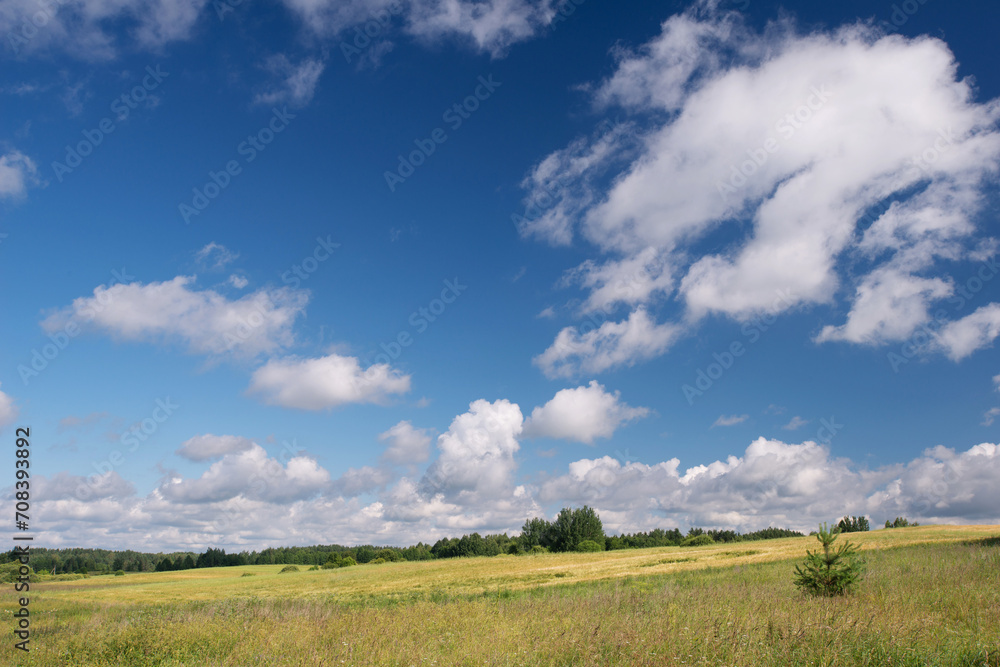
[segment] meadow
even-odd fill
[[[792,584],[792,567],[818,542],[809,537],[688,547],[390,563],[329,570],[282,572],[282,565],[195,569],[177,572],[141,573],[32,584],[32,651],[13,655],[13,592],[3,596],[4,664],[109,666],[402,665],[1000,665],[1000,526],[927,526],[842,535],[861,546],[866,565],[866,576],[855,593],[841,598],[806,598]]]

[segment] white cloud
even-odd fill
[[[403,420],[378,436],[380,441],[387,443],[386,449],[382,456],[384,460],[390,463],[402,465],[411,465],[426,462],[430,455],[430,449],[431,437],[428,429],[417,429],[409,421]]]
[[[960,360],[970,355],[977,350],[989,346],[1000,333],[1000,303],[991,303],[958,320],[949,323],[942,328],[936,340],[936,345],[942,349],[948,357],[956,361]]]
[[[198,261],[206,266],[217,270],[223,268],[237,259],[240,254],[230,250],[223,245],[214,242],[210,242],[196,252],[195,256]]]
[[[170,42],[187,39],[207,0],[117,0],[111,3],[104,0],[77,0],[73,2],[40,4],[34,0],[7,0],[0,12],[0,33],[4,34],[17,55],[48,50],[61,50],[86,60],[100,60],[114,58],[122,46],[116,36],[126,34],[132,37],[135,44],[143,48],[154,50]],[[26,31],[24,27],[26,22],[30,28]]]
[[[864,278],[857,290],[846,324],[839,326],[826,325],[816,338],[817,343],[840,340],[856,343],[880,344],[886,342],[906,340],[918,327],[929,320],[928,309],[932,301],[950,296],[953,288],[948,281],[937,278],[922,278],[890,268],[876,270]]]
[[[4,392],[0,391],[0,430],[14,422],[18,418],[19,410],[12,398]]]
[[[320,60],[306,58],[294,66],[285,54],[279,54],[269,58],[265,64],[265,69],[279,82],[255,96],[254,103],[262,105],[272,105],[285,103],[295,107],[306,106],[312,99],[320,77],[326,65]]]
[[[733,415],[729,416],[723,415],[719,416],[712,425],[712,427],[720,426],[723,427],[736,425],[746,421],[750,418],[748,414],[743,414],[741,415]]]
[[[403,2],[395,0],[284,0],[285,4],[300,16],[310,29],[321,34],[334,35],[357,25],[378,25],[381,29],[373,34],[376,46],[384,44],[396,17],[401,17],[405,31],[423,41],[437,41],[447,38],[457,38],[468,41],[478,49],[496,56],[502,55],[511,44],[528,39],[550,24],[555,16],[553,0],[410,0]]]
[[[410,389],[410,377],[386,364],[374,364],[363,370],[357,358],[338,355],[334,353],[320,358],[303,358],[292,357],[270,360],[254,372],[248,392],[252,394],[260,394],[264,403],[305,410],[323,410],[351,403],[385,403],[391,395],[407,393]]]
[[[395,475],[391,470],[381,467],[364,466],[359,469],[350,468],[339,478],[333,481],[330,486],[331,494],[347,497],[353,497],[364,494],[371,493],[383,488],[395,479]]]
[[[109,471],[101,474],[93,474],[88,477],[72,475],[62,471],[51,478],[42,475],[36,476],[34,482],[35,497],[39,500],[45,502],[74,499],[84,501],[92,501],[111,498],[127,499],[135,495],[135,486],[121,477],[117,471]]]
[[[14,199],[24,197],[29,185],[37,182],[37,168],[34,162],[29,157],[18,151],[12,151],[0,156],[0,199]]]
[[[409,544],[473,532],[516,532],[527,517],[546,515],[546,509],[586,503],[596,508],[610,532],[696,526],[747,531],[775,525],[804,531],[847,514],[869,516],[874,524],[900,515],[927,524],[997,523],[1000,519],[1000,446],[984,443],[959,452],[942,446],[927,450],[913,460],[874,468],[833,456],[827,448],[810,441],[795,445],[759,437],[741,455],[683,468],[677,458],[657,463],[624,462],[608,457],[578,460],[551,474],[531,475],[539,483],[523,483],[516,478],[522,417],[517,405],[502,401],[475,401],[438,440],[438,458],[420,481],[405,476],[392,485],[393,471],[369,466],[350,469],[335,480],[311,458],[288,450],[270,458],[260,446],[226,454],[199,476],[188,479],[172,472],[144,498],[116,472],[85,477],[64,473],[38,479],[39,538],[54,546],[106,546],[156,551],[221,546],[229,550],[258,549],[268,545],[329,543],[332,534],[340,544]],[[375,496],[366,504],[358,498],[366,493]]]
[[[796,415],[797,416],[792,417],[790,421],[782,427],[785,430],[796,430],[809,423],[809,420],[806,420],[801,417]]]
[[[681,330],[679,326],[671,324],[655,324],[645,310],[639,308],[622,322],[604,322],[599,328],[582,331],[576,327],[565,327],[560,331],[552,345],[541,354],[535,357],[533,361],[548,377],[571,377],[585,373],[597,373],[616,367],[632,365],[638,361],[648,359],[663,353],[676,340]]]
[[[956,262],[979,260],[983,231],[975,224],[998,177],[1000,104],[978,100],[970,79],[958,79],[956,59],[942,40],[883,35],[862,23],[803,35],[791,21],[778,21],[762,34],[747,27],[737,12],[719,12],[712,2],[703,2],[663,23],[661,34],[634,52],[618,50],[616,72],[592,90],[597,109],[625,111],[629,117],[546,156],[523,182],[529,212],[521,232],[562,245],[580,239],[596,246],[602,259],[586,261],[568,275],[588,292],[584,312],[624,304],[638,314],[655,303],[673,301],[682,311],[685,330],[713,312],[739,321],[846,298],[849,310],[845,324],[824,326],[816,340],[875,344],[903,340],[928,321],[931,305],[951,294],[953,281],[945,272]],[[550,349],[535,361],[549,374],[568,374],[566,349],[577,342],[574,329],[563,329]],[[992,313],[984,313],[955,333],[955,356],[993,336]],[[672,335],[652,339],[621,350],[611,368],[665,353]],[[859,276],[851,293],[840,292],[844,274]]]
[[[647,416],[650,410],[643,407],[633,408],[620,400],[620,392],[609,393],[594,379],[586,386],[561,390],[545,405],[535,408],[524,424],[523,436],[528,437],[543,437],[563,439],[590,444],[597,438],[610,438],[618,427],[632,420]]]
[[[222,459],[216,462],[198,479],[184,479],[176,475],[165,479],[154,493],[169,501],[180,503],[208,503],[231,499],[240,496],[246,496],[274,503],[284,503],[310,498],[326,488],[330,481],[330,474],[311,458],[304,456],[291,457],[284,466],[276,459],[268,457],[266,451],[257,444],[251,443],[250,447],[225,454]]]
[[[848,460],[831,458],[828,449],[810,441],[797,445],[759,438],[748,447],[743,456],[680,470],[677,459],[651,465],[620,462],[609,457],[570,463],[568,473],[546,481],[538,493],[542,502],[585,503],[595,507],[611,530],[631,530],[670,526],[700,526],[752,530],[771,525],[808,531],[822,521],[831,521],[844,514],[872,516],[875,522],[900,515],[926,523],[996,522],[999,517],[1000,491],[994,481],[1000,472],[1000,447],[984,443],[961,453],[940,446],[905,464],[893,464],[870,471]]]
[[[246,287],[249,283],[248,279],[244,277],[237,274],[233,274],[229,277],[228,281],[231,285],[237,289],[242,289]]]
[[[980,425],[987,426],[992,426],[995,420],[1000,414],[1000,407],[993,407],[986,411],[983,416],[983,420]]]
[[[203,434],[191,438],[184,442],[180,448],[175,453],[192,461],[206,461],[220,458],[228,454],[238,453],[249,450],[255,446],[251,440],[239,436]]]
[[[183,343],[192,352],[216,356],[227,354],[250,357],[277,351],[293,343],[292,326],[296,318],[304,312],[309,293],[285,288],[260,290],[237,300],[231,300],[212,290],[193,289],[194,277],[178,276],[172,280],[144,285],[137,282],[96,287],[92,297],[76,298],[72,304],[48,316],[41,324],[50,334],[74,323],[83,330],[98,330],[126,340],[145,340]]]
[[[481,399],[470,404],[468,411],[453,420],[448,431],[438,437],[439,456],[429,468],[422,481],[422,487],[428,495],[442,494],[458,503],[469,503],[482,496],[495,498],[512,488],[513,475],[517,466],[514,456],[519,449],[518,437],[521,433],[523,418],[519,406],[503,399],[491,403]]]

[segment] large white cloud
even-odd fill
[[[751,530],[771,525],[806,530],[846,514],[870,516],[877,523],[896,516],[932,523],[993,522],[999,521],[1000,493],[995,482],[1000,474],[1000,447],[986,442],[961,453],[945,447],[933,448],[907,464],[888,465],[871,471],[849,460],[832,458],[828,448],[810,441],[792,445],[760,437],[747,448],[743,456],[681,470],[678,458],[657,464],[623,463],[612,458],[584,459],[570,464],[567,473],[544,482],[538,494],[541,502],[586,503],[596,507],[607,525],[616,531],[689,524]]]
[[[944,41],[880,35],[874,27],[860,24],[802,35],[791,22],[778,22],[761,34],[749,29],[737,14],[717,11],[717,3],[703,2],[663,23],[661,34],[634,52],[618,50],[616,72],[592,90],[596,107],[628,114],[592,137],[579,139],[545,157],[525,180],[527,219],[520,222],[522,233],[562,244],[584,240],[605,255],[600,264],[590,259],[568,274],[589,292],[584,311],[626,305],[634,313],[618,325],[622,327],[640,313],[654,331],[656,307],[672,300],[686,329],[713,312],[738,320],[819,304],[839,305],[840,295],[847,297],[847,322],[824,327],[817,340],[874,344],[903,340],[928,321],[933,302],[951,296],[952,282],[944,264],[981,258],[984,233],[979,221],[986,193],[995,184],[1000,153],[1000,103],[977,101],[972,81],[957,78],[957,63]],[[663,354],[674,336],[653,336],[617,350],[615,363],[608,363],[603,345],[589,345],[570,327],[536,361],[548,375],[570,375],[590,367],[598,371]],[[988,312],[967,324],[991,338]],[[844,290],[844,274],[857,275],[857,284]]]
[[[597,438],[610,438],[618,427],[632,420],[647,416],[649,412],[648,408],[630,406],[620,400],[620,392],[609,393],[595,380],[584,386],[561,390],[547,403],[534,409],[524,424],[523,435],[527,437],[545,437],[570,440],[590,444]]]
[[[405,394],[410,390],[410,377],[386,364],[375,364],[363,369],[357,358],[332,354],[318,358],[304,358],[290,357],[270,360],[253,373],[248,393],[261,395],[263,401],[270,404],[305,410],[323,410],[350,403],[385,403],[392,395]]]
[[[279,503],[308,498],[325,489],[330,481],[330,474],[311,458],[304,456],[291,457],[284,466],[276,459],[268,457],[267,453],[260,445],[252,444],[249,448],[224,455],[221,460],[215,462],[199,479],[184,479],[179,476],[171,476],[162,482],[156,492],[167,500],[183,503],[197,503],[216,502],[242,496]]]
[[[114,471],[86,478],[65,473],[37,478],[40,539],[53,546],[103,546],[153,551],[223,546],[228,549],[260,549],[267,545],[332,543],[410,544],[473,532],[517,531],[527,518],[584,502],[596,508],[609,532],[695,526],[747,530],[776,526],[807,531],[845,514],[866,515],[876,525],[900,515],[924,523],[997,523],[1000,519],[1000,446],[986,442],[962,451],[936,446],[910,461],[870,469],[856,462],[832,456],[828,448],[807,440],[797,445],[758,437],[740,456],[683,468],[677,458],[657,463],[623,462],[607,457],[578,460],[534,483],[519,482],[514,475],[520,414],[515,404],[480,401],[458,418],[438,443],[439,456],[450,464],[447,468],[432,466],[423,481],[405,477],[390,485],[389,471],[370,467],[351,469],[335,481],[312,458],[289,450],[270,457],[259,447],[227,455],[198,477],[187,479],[173,473],[147,496],[137,496],[134,487]],[[374,499],[362,503],[358,494],[376,494]]]
[[[523,428],[523,417],[518,405],[503,399],[491,403],[482,399],[472,402],[467,412],[454,418],[447,432],[439,435],[437,444],[439,455],[429,468],[422,481],[429,494],[441,494],[468,502],[484,493],[491,498],[513,487],[513,476],[517,466],[515,455],[519,448],[518,438]]]
[[[76,298],[71,305],[50,314],[41,324],[49,334],[73,325],[83,330],[97,330],[128,340],[146,340],[183,343],[192,352],[217,356],[229,354],[246,357],[275,352],[293,343],[292,327],[297,317],[303,313],[309,293],[285,288],[260,290],[234,301],[212,290],[194,289],[194,276],[179,276],[164,282],[102,285],[94,289],[93,296]]]

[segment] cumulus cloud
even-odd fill
[[[950,359],[957,361],[963,359],[979,349],[987,347],[1000,335],[1000,304],[991,303],[958,320],[949,323],[941,329],[936,340],[937,346],[941,348]]]
[[[548,375],[565,375],[580,366],[607,369],[664,354],[677,335],[713,313],[739,321],[821,304],[846,311],[846,321],[826,324],[815,339],[875,345],[904,340],[928,321],[932,304],[952,295],[953,279],[946,273],[958,262],[980,260],[985,231],[978,222],[998,172],[1000,103],[978,100],[971,80],[958,78],[955,57],[944,42],[928,37],[883,36],[872,26],[860,24],[802,34],[791,21],[778,21],[762,33],[749,28],[738,13],[720,11],[717,3],[703,2],[663,23],[661,33],[635,51],[616,49],[615,73],[590,89],[596,109],[628,116],[543,158],[525,179],[527,216],[520,220],[522,234],[562,245],[584,240],[601,252],[601,261],[587,260],[567,275],[588,292],[583,312],[625,306],[662,334],[616,350],[614,363],[603,360],[602,335],[565,328],[536,362]],[[956,359],[995,338],[994,312],[986,310],[948,332],[945,351]],[[652,312],[682,312],[679,325],[657,323]],[[573,344],[579,349],[574,365],[566,365]]]
[[[546,515],[560,507],[587,503],[596,508],[609,532],[696,526],[748,531],[774,525],[807,531],[842,514],[867,515],[877,524],[896,515],[925,523],[995,523],[1000,520],[1000,446],[986,442],[962,451],[944,447],[930,448],[912,460],[871,469],[848,459],[833,457],[827,447],[808,440],[797,445],[758,437],[741,455],[682,468],[679,458],[648,464],[605,457],[576,460],[563,469],[519,480],[516,475],[522,419],[517,405],[503,401],[475,401],[438,439],[438,457],[422,478],[402,477],[394,483],[392,470],[371,466],[350,469],[335,480],[311,458],[291,449],[271,457],[258,445],[225,454],[198,477],[186,478],[171,472],[145,497],[136,496],[134,487],[114,472],[85,477],[64,473],[38,479],[38,511],[44,542],[57,546],[107,546],[155,551],[223,546],[228,549],[259,549],[268,544],[367,543],[404,545],[472,532],[516,532],[527,517]]]
[[[212,290],[194,289],[195,277],[179,276],[169,281],[143,284],[137,282],[95,287],[92,297],[78,297],[70,305],[51,314],[41,324],[50,334],[72,324],[83,330],[101,331],[125,340],[175,342],[186,345],[191,352],[216,356],[228,354],[245,357],[275,352],[293,343],[292,326],[296,318],[303,313],[309,293],[285,288],[260,290],[237,300],[231,300]]]
[[[552,345],[542,353],[534,358],[533,362],[548,378],[572,377],[585,373],[596,373],[622,366],[630,366],[641,360],[649,359],[663,353],[677,338],[681,332],[680,326],[669,324],[656,324],[643,308],[632,313],[627,319],[620,322],[605,322],[598,327],[584,332],[574,326],[566,327],[560,331]]]
[[[265,68],[277,82],[255,96],[254,103],[262,105],[288,104],[294,107],[306,106],[312,99],[320,77],[326,64],[317,59],[306,58],[296,65],[291,62],[285,54],[279,54],[266,59]]]
[[[155,492],[167,500],[180,503],[206,503],[227,500],[243,495],[273,503],[285,503],[312,497],[328,486],[331,475],[311,458],[304,456],[291,457],[284,466],[276,459],[269,457],[264,449],[252,442],[249,447],[227,453],[200,477],[196,479],[184,479],[178,476],[172,476],[162,482]]]
[[[252,449],[254,444],[251,440],[239,436],[203,434],[191,438],[184,442],[176,452],[176,454],[192,461],[206,461],[220,458],[228,454],[243,452]]]
[[[382,467],[364,466],[358,469],[351,468],[330,484],[331,493],[346,497],[352,497],[376,491],[383,488],[395,479],[395,475],[392,471]]]
[[[648,408],[630,406],[620,400],[620,392],[609,393],[594,379],[586,386],[561,390],[547,403],[534,409],[524,424],[523,433],[524,437],[545,437],[563,439],[592,444],[596,438],[610,438],[618,427],[632,420],[647,416],[649,412]]]
[[[26,193],[29,185],[37,182],[37,168],[35,164],[29,157],[18,151],[12,151],[0,156],[0,199],[15,199],[23,197]]]
[[[869,515],[879,522],[884,517],[905,516],[932,523],[995,522],[1000,494],[994,481],[1000,470],[1000,447],[983,443],[960,453],[943,446],[929,450],[910,462],[868,470],[849,460],[832,458],[827,448],[810,441],[795,445],[759,437],[741,456],[681,470],[678,458],[651,465],[632,462],[624,464],[612,458],[584,459],[570,464],[568,473],[546,481],[539,491],[539,500],[590,504],[598,510],[606,526],[619,530],[665,526],[713,526],[752,531],[769,525],[809,530],[836,514]]]
[[[12,398],[4,392],[0,391],[0,429],[12,424],[18,417],[19,411]]]
[[[467,412],[454,418],[447,432],[439,435],[437,445],[439,455],[429,468],[422,481],[424,487],[430,495],[440,494],[466,502],[484,494],[495,499],[499,492],[512,488],[513,475],[518,465],[514,457],[520,448],[518,439],[523,427],[523,417],[518,405],[503,398],[492,403],[481,399],[470,404]]]
[[[746,421],[750,418],[748,414],[743,414],[741,415],[733,415],[729,416],[725,415],[720,415],[711,426],[713,427],[719,426],[723,427],[736,425]]]
[[[374,364],[363,370],[357,358],[339,355],[334,353],[320,358],[305,358],[291,357],[272,359],[253,373],[248,393],[260,395],[265,403],[304,410],[323,410],[351,403],[385,403],[392,395],[405,394],[410,390],[410,377],[386,364]]]
[[[430,455],[430,449],[431,437],[428,429],[415,428],[409,421],[403,420],[378,436],[379,440],[387,445],[382,457],[386,462],[402,465],[412,465],[426,462]]]

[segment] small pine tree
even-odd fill
[[[804,591],[816,595],[832,596],[846,594],[858,581],[862,572],[862,565],[857,556],[857,548],[848,541],[833,549],[833,544],[840,532],[835,528],[830,530],[825,523],[817,531],[817,537],[823,548],[823,553],[807,551],[807,557],[804,566],[796,566],[795,585]]]

